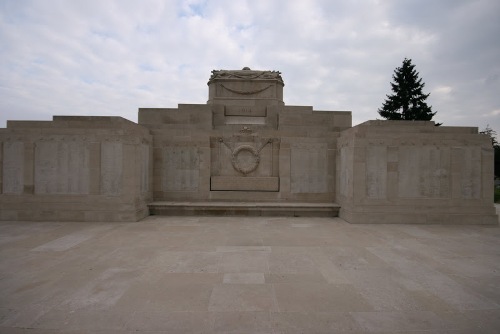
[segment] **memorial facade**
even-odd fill
[[[488,137],[471,127],[435,127],[433,122],[371,121],[352,127],[350,111],[318,111],[309,106],[288,106],[283,101],[284,82],[278,71],[244,70],[214,70],[208,82],[209,96],[207,104],[181,104],[176,108],[139,108],[138,125],[119,117],[84,117],[54,116],[53,121],[8,121],[7,128],[0,130],[1,153],[0,158],[0,220],[107,221],[136,221],[150,214],[208,214],[318,216],[339,216],[352,223],[451,223],[498,224],[493,203],[493,151]]]

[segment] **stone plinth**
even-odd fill
[[[477,134],[477,128],[467,127],[436,127],[433,122],[391,121],[369,121],[342,132],[338,142],[338,152],[337,165],[338,175],[337,202],[341,205],[340,216],[352,223],[428,223],[451,224],[498,224],[498,219],[492,202],[493,190],[493,151],[489,137]]]

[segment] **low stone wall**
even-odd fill
[[[493,151],[489,137],[478,133],[475,127],[436,127],[433,122],[391,121],[369,121],[342,132],[338,142],[337,171],[338,178],[337,201],[341,206],[339,216],[351,223],[428,223],[451,224],[499,224],[493,203]]]
[[[9,121],[6,129],[0,129],[0,220],[57,221],[135,221],[148,215],[147,203],[152,200],[152,138],[147,129],[120,117],[77,117],[55,116],[53,121]]]

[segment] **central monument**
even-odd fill
[[[139,124],[151,129],[154,139],[154,201],[212,201],[281,203],[324,204],[331,208],[335,198],[335,169],[337,137],[341,131],[351,127],[351,112],[314,111],[311,106],[286,106],[283,101],[283,80],[279,71],[256,71],[246,67],[241,70],[214,70],[208,82],[209,93],[207,105],[182,104],[176,109],[162,109],[140,108],[139,113]]]
[[[283,81],[279,71],[253,71],[246,67],[240,71],[214,70],[208,83],[209,89],[209,99],[208,104],[213,104],[214,120],[214,129],[224,130],[220,136],[211,136],[212,157],[210,190],[233,191],[279,191],[279,155],[280,139],[275,131],[278,123],[278,107],[283,105]]]

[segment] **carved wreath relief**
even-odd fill
[[[231,163],[234,169],[238,172],[244,175],[249,174],[257,169],[259,165],[261,159],[260,154],[261,150],[268,144],[273,142],[273,139],[269,139],[266,141],[257,149],[253,146],[248,144],[244,144],[236,146],[229,141],[223,138],[219,138],[219,142],[223,143],[231,152]]]
[[[256,150],[253,146],[247,145],[241,145],[234,150],[231,154],[231,162],[234,169],[239,172],[245,175],[250,173],[257,169],[260,162],[260,152]]]

